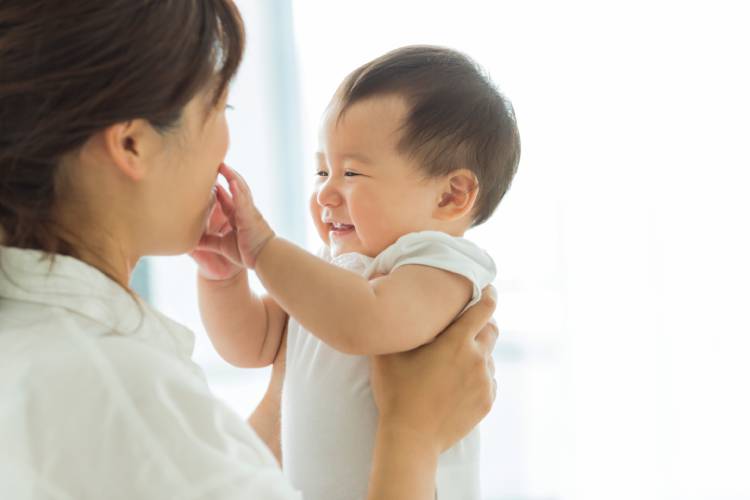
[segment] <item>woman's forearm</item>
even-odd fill
[[[259,404],[253,413],[248,419],[248,423],[258,435],[266,444],[273,454],[280,466],[282,463],[280,429],[280,401],[273,397],[267,395]]]
[[[377,432],[370,479],[368,500],[435,500],[435,480],[439,453],[434,443],[414,432],[410,432],[387,424],[381,424]]]
[[[278,353],[274,361],[268,388],[261,402],[248,419],[250,425],[273,453],[279,464],[283,465],[281,446],[280,426],[281,398],[285,375],[286,347],[286,334],[283,334]]]

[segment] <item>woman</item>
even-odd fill
[[[211,190],[229,143],[224,112],[228,84],[241,61],[243,42],[242,22],[231,0],[123,0],[50,2],[46,0],[4,0],[0,5],[0,359],[0,498],[134,498],[289,499],[301,497],[286,481],[268,446],[274,447],[280,382],[278,365],[267,395],[250,420],[255,432],[211,396],[199,368],[191,362],[193,334],[144,304],[128,288],[130,273],[141,256],[182,254],[195,248],[214,200]],[[373,360],[373,391],[381,413],[370,481],[370,499],[432,498],[437,455],[465,434],[489,411],[495,392],[490,354],[496,337],[495,328],[486,324],[495,306],[490,295],[429,345],[414,351]]]

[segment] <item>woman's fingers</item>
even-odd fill
[[[495,309],[496,303],[496,290],[490,285],[483,290],[482,299],[476,304],[467,310],[447,329],[440,335],[451,337],[460,342],[464,342],[468,340],[475,340],[477,336],[481,336],[485,326],[490,320]],[[492,334],[487,332],[484,343],[488,345],[491,341]]]
[[[484,325],[475,338],[478,345],[481,350],[488,355],[490,356],[495,347],[499,333],[496,322],[491,317],[490,320]]]

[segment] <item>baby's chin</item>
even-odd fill
[[[366,249],[361,247],[338,243],[334,241],[332,242],[328,242],[327,244],[331,257],[335,258],[341,255],[349,253],[355,253],[367,256],[373,258],[377,256],[379,252],[371,252]]]
[[[346,250],[345,246],[329,242],[331,241],[326,241],[325,243],[329,250],[330,255],[333,259],[343,254],[352,252]]]

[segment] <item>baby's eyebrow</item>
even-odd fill
[[[342,159],[347,160],[345,159],[349,159],[368,164],[372,163],[371,160],[367,157],[363,155],[355,153],[348,153],[350,154],[346,154],[342,155]]]
[[[340,155],[342,161],[350,160],[354,160],[366,164],[372,164],[372,160],[366,156],[356,153],[347,153]],[[324,153],[319,151],[320,152],[316,152],[316,158],[319,164],[323,164],[327,163],[326,156]]]

